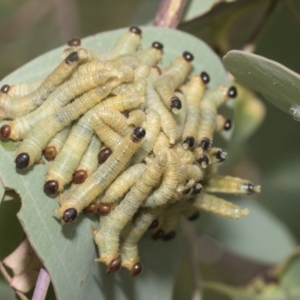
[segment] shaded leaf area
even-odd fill
[[[0,145],[1,164],[0,177],[5,188],[15,189],[22,199],[22,208],[18,215],[24,229],[32,246],[49,272],[58,298],[63,300],[72,298],[83,299],[88,295],[89,299],[97,299],[101,298],[112,299],[171,299],[175,278],[179,265],[181,253],[182,239],[180,235],[176,240],[169,243],[154,242],[147,237],[142,240],[140,247],[140,255],[145,271],[137,278],[131,279],[126,271],[122,270],[114,276],[107,275],[105,267],[93,262],[97,256],[96,249],[92,239],[91,225],[97,226],[96,218],[81,215],[75,223],[61,226],[60,221],[52,211],[58,207],[57,200],[44,195],[43,190],[44,178],[46,171],[45,165],[37,165],[28,171],[16,173],[14,162],[14,153],[7,151]],[[211,77],[210,87],[215,87],[220,84],[228,85],[225,71],[220,60],[210,49],[207,45],[190,35],[174,30],[148,27],[143,29],[143,47],[150,45],[155,40],[163,41],[165,47],[163,61],[163,65],[167,65],[175,58],[187,50],[194,53],[195,59],[193,72],[199,73],[205,69]],[[44,77],[60,62],[61,47],[38,58],[9,75],[0,84],[13,83],[33,80]],[[109,50],[116,40],[127,28],[89,37],[82,41],[83,46],[89,47],[100,51]]]
[[[1,280],[0,281],[0,294],[2,298],[2,299],[9,300],[15,300],[17,299],[14,292],[13,291],[5,281]]]
[[[268,270],[256,278],[248,285],[243,287],[237,288],[221,283],[213,282],[208,282],[204,283],[204,288],[218,292],[227,295],[230,299],[249,300],[272,300],[299,299],[300,295],[299,279],[300,273],[300,252],[298,247],[291,256],[279,265]]]
[[[241,51],[233,50],[228,52],[224,58],[224,63],[229,72],[236,78],[236,80],[249,88],[260,93],[273,104],[284,111],[289,113],[292,107],[300,104],[299,96],[300,94],[300,75],[280,64],[264,57]]]
[[[221,218],[217,216],[210,215],[203,213],[203,218],[199,224],[199,231],[209,235],[217,240],[234,253],[240,256],[259,262],[266,264],[271,264],[278,263],[290,254],[296,245],[296,241],[285,224],[275,217],[252,197],[246,197],[237,201],[232,197],[225,197],[243,208],[249,208],[250,214],[237,221]]]
[[[239,49],[243,47],[248,43],[256,39],[258,32],[261,34],[265,28],[266,22],[269,18],[273,19],[273,12],[277,5],[275,1],[269,0],[264,1],[256,0],[241,0],[230,3],[220,3],[212,8],[209,12],[200,17],[190,21],[182,23],[179,27],[181,30],[189,32],[202,39],[219,52],[221,56],[231,49]]]

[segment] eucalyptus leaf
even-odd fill
[[[0,180],[0,205],[4,197],[5,190],[1,182]]]
[[[232,50],[225,55],[223,60],[226,68],[236,79],[240,83],[253,90],[260,93],[273,104],[285,112],[294,114],[294,117],[297,118],[297,112],[291,111],[291,109],[296,108],[300,103],[300,75],[278,63],[261,56],[241,51]]]
[[[10,287],[8,283],[3,280],[0,280],[0,291],[1,299],[10,300],[17,300],[16,296],[12,289]]]
[[[243,208],[247,207],[251,213],[239,220],[234,220],[226,219],[215,216],[207,216],[208,220],[204,223],[206,224],[202,231],[218,240],[233,252],[241,256],[264,263],[269,264],[277,263],[292,253],[297,243],[285,224],[283,223],[256,201],[254,197],[249,197],[240,199],[235,203]]]
[[[1,163],[0,178],[5,188],[13,189],[21,196],[22,206],[18,216],[32,246],[50,274],[57,298],[61,300],[70,299],[171,299],[176,273],[179,267],[181,243],[181,236],[171,243],[155,243],[146,236],[140,244],[140,254],[144,269],[143,273],[136,279],[131,279],[126,271],[122,270],[117,274],[113,276],[106,274],[105,267],[93,261],[97,257],[96,248],[92,239],[91,225],[98,226],[95,218],[81,215],[74,224],[61,225],[53,210],[58,208],[58,204],[55,198],[48,198],[43,192],[43,187],[46,168],[44,164],[37,165],[28,171],[16,172],[14,161],[14,153],[6,150],[0,145],[0,155]],[[143,29],[143,47],[147,47],[154,41],[163,41],[164,47],[163,67],[167,65],[184,51],[188,50],[194,54],[194,72],[199,73],[204,70],[208,72],[211,78],[210,87],[215,88],[218,84],[228,85],[226,74],[221,61],[208,46],[191,35],[170,29],[146,27]],[[2,80],[0,84],[10,84],[44,78],[61,60],[61,54],[64,47],[60,47],[36,59],[17,70]],[[86,38],[82,40],[83,46],[101,51],[109,50],[122,33],[128,29],[122,29],[103,33]]]

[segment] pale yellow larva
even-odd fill
[[[103,197],[101,198],[101,202],[104,203],[111,203],[115,202],[125,195],[128,190],[140,179],[146,168],[146,165],[143,163],[139,163],[130,167],[119,175],[106,190]]]
[[[0,119],[2,115],[5,118],[15,118],[24,115],[33,110],[40,105],[43,101],[47,99],[50,94],[61,84],[70,76],[79,63],[85,60],[87,54],[83,51],[79,52],[73,52],[48,75],[38,88],[31,93],[22,97],[16,98],[10,98],[9,102],[6,94],[4,99],[0,94]]]
[[[182,134],[184,127],[186,123],[187,111],[187,107],[186,98],[182,91],[177,89],[177,90],[174,91],[175,96],[181,101],[181,108],[177,113],[173,115],[173,117],[175,121],[177,129],[177,135],[179,138]]]
[[[235,98],[237,93],[235,87],[227,88],[221,86],[214,90],[208,90],[204,93],[203,98],[200,104],[201,108],[201,118],[200,127],[197,140],[199,145],[206,151],[211,146],[213,137],[213,133],[215,128],[215,122],[217,114],[217,108],[222,104],[226,102],[230,98]]]
[[[155,142],[160,131],[161,124],[161,120],[159,115],[153,110],[149,108],[146,112],[146,119],[145,126],[147,133],[147,135],[139,148],[133,156],[131,162],[131,164],[142,162],[152,150],[154,146]]]
[[[217,163],[224,162],[227,158],[227,151],[224,149],[216,147],[213,147],[209,149],[207,153],[209,161],[209,165]]]
[[[232,121],[229,119],[227,119],[223,116],[219,114],[216,116],[215,125],[215,132],[220,132],[224,130],[228,131],[229,130],[232,128]]]
[[[130,111],[128,117],[126,121],[128,125],[140,126],[142,123],[146,121],[146,117],[145,113],[141,110],[140,109],[137,109]]]
[[[141,142],[146,134],[146,131],[141,127],[136,127],[131,134],[124,139],[120,145],[97,170],[80,185],[79,185],[70,193],[63,194],[59,197],[62,204],[60,208],[56,211],[58,215],[62,217],[63,222],[72,222],[82,210],[108,187],[112,182],[121,172],[130,159],[132,155],[140,145]]]
[[[143,207],[150,207],[154,208],[166,204],[172,198],[176,191],[176,188],[179,182],[179,173],[178,162],[177,157],[172,149],[169,149],[164,152],[161,152],[159,156],[163,155],[167,155],[167,163],[164,169],[163,174],[162,182],[152,193],[146,200],[143,204]]]
[[[153,152],[155,156],[159,156],[160,152],[170,148],[170,142],[168,138],[165,134],[164,132],[160,131],[158,135],[153,148]]]
[[[142,270],[142,266],[139,262],[139,260],[137,244],[142,237],[152,224],[156,217],[160,208],[158,209],[140,209],[136,216],[134,218],[127,231],[126,229],[124,235],[122,232],[122,240],[120,250],[121,256],[122,266],[126,268],[130,271],[130,276],[135,276],[139,274]]]
[[[187,107],[187,118],[182,135],[182,141],[184,149],[193,149],[195,146],[200,124],[200,113],[201,111],[200,106],[200,102],[202,98],[206,85],[209,81],[209,77],[204,71],[199,75],[192,75],[189,80],[189,82],[181,87],[181,89],[186,97]]]
[[[51,139],[47,146],[44,150],[44,155],[47,159],[48,160],[53,160],[59,152],[63,146],[66,140],[71,128],[71,125],[69,125],[64,128],[54,136],[55,137]]]
[[[117,95],[122,95],[127,94],[144,96],[146,94],[147,84],[147,80],[144,78],[135,78],[135,80],[131,83],[120,84],[112,90],[112,94]]]
[[[94,106],[110,93],[112,88],[118,84],[119,80],[117,81],[111,81],[101,86],[91,90],[75,100],[75,101],[67,105],[57,112],[51,115],[40,122],[31,130],[23,141],[19,145],[16,160],[16,168],[21,169],[26,168],[32,165],[41,159],[42,150],[46,147],[51,138],[58,132],[74,120]]]
[[[204,189],[206,192],[227,193],[239,195],[251,194],[260,192],[260,186],[255,186],[250,182],[247,180],[236,177],[228,176],[215,175],[205,176],[203,183]]]
[[[13,98],[18,97],[22,97],[27,95],[30,93],[31,93],[39,87],[44,80],[43,79],[41,80],[37,80],[35,81],[22,83],[10,85],[8,91],[5,93],[9,96]]]
[[[181,102],[179,98],[174,94],[174,90],[184,83],[185,80],[192,67],[191,62],[193,59],[193,55],[188,52],[184,52],[182,57],[176,58],[171,64],[163,73],[154,83],[154,87],[160,96],[166,107],[176,113],[181,109]]]
[[[73,174],[72,178],[72,182],[76,184],[79,184],[85,181],[85,179],[89,176],[97,169],[98,165],[98,154],[100,150],[101,146],[101,142],[98,137],[94,135],[92,138],[88,147],[81,159],[79,164],[76,169],[76,170]]]
[[[171,144],[174,144],[178,137],[177,132],[176,122],[175,121],[171,114],[161,101],[159,96],[155,89],[153,87],[151,83],[153,78],[149,78],[148,85],[146,95],[146,103],[148,107],[154,110],[158,113],[162,121],[161,124],[162,129],[169,139]],[[151,71],[152,75],[157,74],[156,69],[152,69]]]
[[[51,114],[55,112],[65,105],[71,100],[77,96],[82,94],[106,82],[107,80],[115,78],[120,78],[124,77],[122,69],[117,70],[113,70],[101,69],[98,73],[94,73],[84,76],[77,77],[66,82],[57,88],[42,104],[42,105],[32,112],[24,116],[18,118],[14,120],[8,124],[11,129],[10,138],[14,140],[18,140],[24,138],[29,131],[39,122]]]
[[[178,143],[174,146],[174,150],[176,151],[176,154],[182,166],[183,165],[190,164],[195,162],[195,156],[192,151],[188,150],[189,149],[184,149],[183,145]]]
[[[179,173],[180,178],[179,181],[182,182],[188,182],[189,180],[193,180],[194,182],[199,181],[204,178],[204,173],[198,165],[194,164],[185,164],[180,166]]]
[[[120,234],[125,225],[130,221],[151,190],[158,182],[166,161],[165,156],[162,156],[155,159],[151,164],[147,165],[146,169],[142,176],[129,191],[119,205],[114,208],[110,213],[110,214],[101,219],[100,227],[94,236],[94,238],[99,250],[100,257],[98,261],[104,262],[109,266],[113,260],[119,258],[119,240]]]
[[[242,217],[247,215],[249,212],[248,208],[243,209],[240,207],[234,204],[223,199],[209,194],[203,193],[203,194],[197,197],[193,203],[193,205],[195,208],[216,214],[220,216],[232,219],[238,219]]]

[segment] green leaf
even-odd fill
[[[280,64],[276,62],[260,56],[242,51],[232,50],[227,53],[224,57],[224,63],[229,72],[235,77],[237,81],[249,88],[260,93],[273,104],[287,113],[291,113],[290,109],[300,104],[299,96],[300,94],[300,75]]]
[[[208,216],[209,220],[205,223],[204,232],[219,241],[236,254],[264,263],[272,264],[277,263],[283,259],[291,253],[297,244],[287,227],[278,219],[262,206],[252,197],[248,197],[245,199],[240,199],[236,202],[239,206],[248,208],[250,212],[248,215],[238,220],[233,220],[221,218],[217,216]]]
[[[10,300],[15,300],[17,299],[15,294],[11,287],[10,287],[8,283],[3,280],[0,280],[0,293],[1,299]]]
[[[140,244],[140,255],[144,270],[140,276],[134,280],[130,278],[127,271],[122,270],[114,276],[110,276],[106,273],[105,267],[93,261],[97,256],[96,249],[92,237],[91,226],[98,226],[95,218],[81,215],[74,224],[67,224],[62,227],[53,210],[59,208],[56,199],[47,197],[43,192],[44,177],[46,172],[45,164],[36,165],[32,170],[16,173],[14,162],[14,153],[6,151],[0,146],[0,155],[1,163],[0,178],[6,188],[14,189],[21,196],[22,206],[18,216],[31,244],[49,272],[58,298],[62,300],[67,299],[130,299],[171,299],[176,273],[179,267],[179,259],[182,242],[180,236],[172,243],[155,243],[146,236]],[[172,29],[145,27],[143,31],[143,48],[157,40],[164,42],[164,49],[163,66],[167,65],[175,58],[187,50],[195,55],[194,72],[199,73],[204,70],[210,74],[211,78],[210,87],[215,87],[220,84],[228,85],[226,74],[221,61],[206,44],[192,36]],[[61,53],[64,47],[60,47],[30,62],[3,79],[2,84],[6,83],[10,84],[38,79],[43,77],[51,71],[61,60]],[[82,40],[83,46],[95,49],[99,51],[109,50],[118,38],[127,29],[121,29],[92,36]]]
[[[2,201],[4,196],[5,190],[0,180],[0,205]]]

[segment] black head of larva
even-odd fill
[[[0,129],[0,140],[5,141],[7,141],[9,139],[11,131],[11,127],[10,126],[6,124],[7,125],[3,125]]]
[[[201,193],[203,188],[201,184],[197,183],[199,184],[195,184],[197,185],[193,186],[192,191],[192,195],[197,195]]]
[[[78,38],[74,38],[72,39],[67,42],[68,46],[73,47],[77,47],[81,45],[81,40]]]
[[[55,180],[50,180],[48,181],[44,184],[44,188],[43,189],[45,194],[49,195],[53,195],[57,193],[59,188],[59,185],[57,181]]]
[[[207,155],[205,154],[204,154],[198,159],[198,164],[199,162],[200,166],[206,168],[209,163],[209,159]]]
[[[30,158],[28,153],[24,152],[22,153],[21,153],[17,156],[15,160],[17,170],[18,169],[25,169],[29,164]]]
[[[158,50],[163,50],[163,44],[159,42],[156,41],[152,43],[152,47]]]
[[[159,224],[158,220],[154,219],[148,228],[148,230],[151,230],[157,228]]]
[[[210,81],[210,76],[205,72],[201,72],[200,75],[201,78],[203,83],[206,84],[208,84]]]
[[[172,231],[170,232],[163,237],[163,241],[169,241],[175,238],[176,236],[176,232],[174,231]]]
[[[197,210],[194,214],[189,217],[188,218],[189,221],[193,221],[197,220],[200,216],[200,212],[198,211]]]
[[[112,153],[112,150],[108,147],[104,147],[106,148],[101,149],[98,155],[98,162],[101,164],[105,162]]]
[[[227,151],[223,150],[218,150],[220,151],[217,151],[215,155],[219,162],[222,162],[226,160],[227,156]]]
[[[68,223],[72,222],[76,219],[78,214],[77,210],[73,208],[68,208],[70,209],[66,209],[63,214],[62,218],[64,222]]]
[[[70,64],[79,60],[78,52],[77,51],[73,51],[75,52],[70,53],[65,59],[66,64]]]
[[[247,194],[252,194],[256,191],[254,191],[254,187],[252,183],[244,183],[246,184],[242,184],[244,185],[242,186],[244,190],[245,190]]]
[[[142,269],[142,265],[138,262],[134,264],[130,271],[130,275],[133,277],[134,277],[141,273]]]
[[[163,230],[161,230],[157,231],[154,235],[153,233],[152,238],[154,240],[157,240],[163,238],[165,234]]]
[[[232,98],[236,98],[237,96],[237,91],[236,87],[233,86],[229,88],[228,93],[228,97]]]
[[[182,55],[184,59],[188,62],[192,62],[194,58],[193,54],[189,53],[191,52],[185,51]]]
[[[6,84],[2,86],[0,90],[1,92],[7,94],[9,92],[10,88],[11,87],[7,84]]]
[[[108,265],[107,268],[107,273],[112,274],[116,273],[120,268],[121,266],[121,260],[120,258],[116,258],[112,260],[111,261]]]
[[[191,137],[187,137],[184,141],[184,144],[187,144],[189,149],[193,149],[194,148],[196,143],[195,138],[190,136]]]
[[[207,151],[209,149],[210,145],[210,140],[207,138],[203,138],[200,143],[201,148],[205,151]]]
[[[177,97],[172,97],[170,100],[171,103],[170,106],[172,109],[180,109],[182,108],[182,104],[180,99]]]
[[[227,119],[225,122],[224,126],[224,130],[227,131],[229,131],[232,127],[232,120],[231,119]]]
[[[132,135],[131,138],[133,142],[137,142],[141,140],[141,139],[145,137],[146,133],[145,129],[141,127],[136,127],[134,130]]]
[[[142,31],[139,27],[135,26],[131,26],[129,29],[129,31],[135,34],[140,35],[142,34]]]

